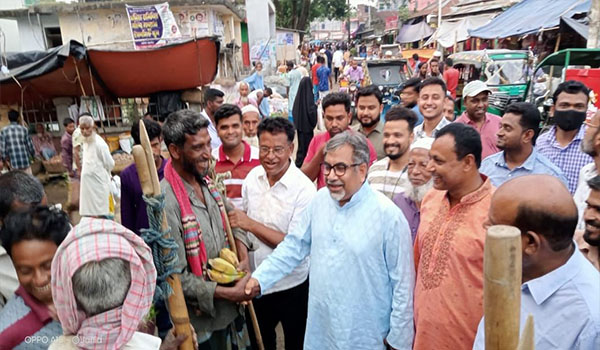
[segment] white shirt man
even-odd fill
[[[242,211],[236,211],[230,216],[232,227],[237,226],[247,231],[250,238],[254,240],[258,248],[250,253],[249,258],[252,271],[256,269],[290,233],[302,224],[302,213],[312,200],[316,193],[314,184],[294,163],[291,158],[293,152],[294,128],[291,122],[282,118],[267,118],[259,125],[260,165],[252,169],[245,178],[242,188]],[[263,296],[254,302],[256,312],[266,349],[276,348],[276,325],[281,322],[287,349],[299,349],[303,347],[308,307],[308,278],[309,262],[307,257],[288,275],[263,292]]]

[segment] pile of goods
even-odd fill
[[[237,256],[234,252],[227,248],[223,248],[220,252],[218,258],[210,259],[208,262],[211,267],[207,272],[210,279],[211,280],[220,284],[230,284],[242,278],[246,275],[246,272],[237,270],[239,263]]]
[[[133,155],[122,152],[117,152],[119,153],[114,153],[112,156],[115,163],[115,165],[112,171],[115,174],[120,174],[120,172],[130,165],[133,164],[134,160]]]
[[[65,168],[62,163],[62,159],[60,155],[55,155],[55,156],[48,160],[42,161],[44,168],[48,174],[61,174],[66,172],[67,170]]]

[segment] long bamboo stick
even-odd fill
[[[259,350],[263,350],[265,349],[256,314],[252,301],[249,301],[247,304],[255,334],[256,342]],[[225,214],[225,221],[226,227],[225,227],[229,244],[234,253],[240,258],[235,241],[230,223],[228,218]]]
[[[156,196],[162,194],[150,143],[143,120],[140,120],[139,126],[141,146],[137,145],[133,148],[134,157],[143,193],[148,196]],[[179,346],[179,350],[192,350],[194,349],[189,317],[183,293],[179,274],[173,274],[166,279],[173,291],[168,300],[169,312],[177,335],[183,334],[187,335],[186,340]],[[162,215],[161,230],[166,231],[168,224],[165,211]],[[164,255],[169,254],[170,249],[163,250]],[[168,231],[163,238],[170,238],[170,234]]]
[[[499,225],[488,227],[484,251],[484,296],[485,350],[508,350],[517,348],[519,341],[521,280],[522,266],[522,256],[520,230],[512,226]]]

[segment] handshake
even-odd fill
[[[227,300],[238,303],[240,302],[245,304],[256,296],[260,294],[260,286],[257,280],[251,277],[251,272],[249,266],[248,258],[240,262],[234,252],[227,248],[223,248],[219,253],[219,258],[209,259],[209,264],[212,268],[207,271],[209,278],[213,281],[218,283],[214,293],[214,297]],[[236,282],[231,286],[230,284]]]
[[[250,272],[242,278],[236,281],[234,285],[229,287],[225,286],[217,285],[215,292],[215,297],[228,300],[233,302],[245,304],[252,299],[261,293],[260,285],[256,279],[251,277]]]

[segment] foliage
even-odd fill
[[[347,0],[274,0],[273,2],[276,8],[276,18],[277,26],[287,28],[302,30],[307,30],[310,22],[315,18],[342,19],[348,15]]]
[[[313,0],[311,3],[311,20],[317,18],[338,19],[342,19],[346,18],[348,14],[348,9],[346,0]]]
[[[409,19],[411,14],[411,12],[407,6],[405,4],[404,6],[400,6],[398,9],[398,20],[399,22],[403,22]]]

